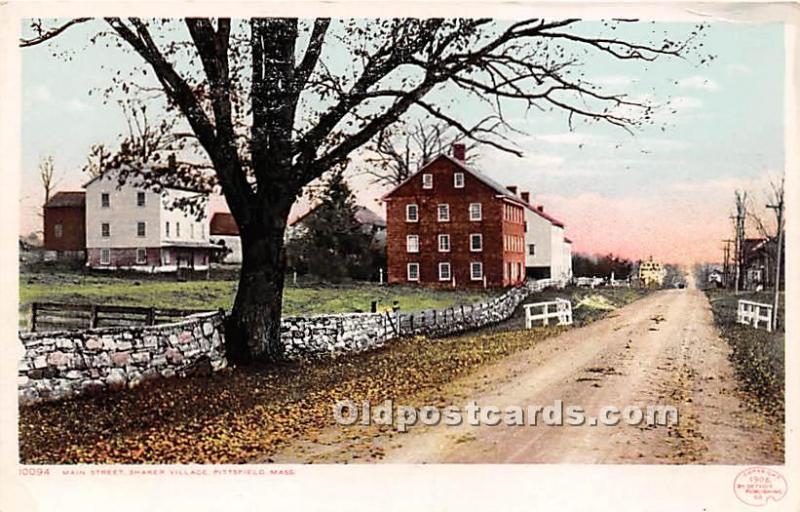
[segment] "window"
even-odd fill
[[[170,222],[168,221],[166,221],[165,226],[165,235],[167,238],[170,237]]]
[[[181,234],[180,226],[180,222],[176,222],[176,237],[179,238],[180,238]]]
[[[406,222],[416,222],[419,220],[418,211],[418,205],[414,204],[407,204],[406,207]]]
[[[147,258],[146,249],[144,248],[137,248],[136,255],[136,263],[139,264],[144,264],[147,262]]]
[[[464,188],[464,173],[458,172],[459,173],[454,173],[454,188]]]
[[[439,204],[437,209],[438,215],[438,221],[445,222],[450,220],[449,211],[449,204]]]
[[[195,238],[195,226],[193,222],[191,225],[190,223],[190,238],[193,239]]]
[[[478,252],[482,251],[482,234],[470,234],[470,250],[473,252]]]
[[[422,175],[422,188],[425,189],[432,189],[433,187],[433,175],[428,173],[426,173]]]
[[[470,203],[469,210],[469,215],[470,221],[478,221],[482,220],[482,203]]]
[[[145,222],[137,222],[137,235],[138,237],[142,237],[146,236],[146,227]]]
[[[109,193],[101,193],[101,207],[106,208],[110,207],[110,198]]]
[[[472,262],[470,265],[470,274],[472,280],[479,280],[483,279],[483,271],[482,262]]]
[[[407,268],[407,277],[408,281],[419,281],[419,263],[408,263]]]
[[[163,251],[162,249],[162,263],[166,265],[170,264],[170,252],[168,249],[164,249]]]
[[[145,205],[145,193],[143,192],[137,192],[137,206],[140,207],[144,207]]]
[[[203,240],[206,236],[205,228],[205,224],[201,224],[201,237]]]
[[[110,224],[108,223],[102,223],[101,226],[101,236],[105,238],[110,237]]]
[[[536,255],[535,244],[529,244],[528,247],[528,254],[532,256],[534,256]]]
[[[451,281],[451,268],[449,262],[440,262],[438,266],[439,280],[442,281]]]
[[[406,243],[407,247],[407,253],[419,253],[419,235],[407,235]]]
[[[450,234],[439,234],[438,237],[438,252],[450,252]]]
[[[103,265],[109,265],[110,263],[110,249],[104,248],[105,249],[101,249],[100,258],[100,263]]]
[[[61,224],[55,224],[54,229],[54,234],[55,238],[62,238],[63,234],[63,225]]]

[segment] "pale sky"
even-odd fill
[[[532,111],[527,115],[521,105],[510,105],[505,114],[526,134],[511,137],[524,152],[523,159],[486,147],[480,148],[477,167],[502,183],[530,191],[536,202],[564,222],[577,252],[600,253],[614,252],[637,259],[652,255],[659,260],[683,263],[720,260],[720,239],[729,238],[734,189],[747,189],[756,197],[762,196],[771,178],[778,176],[784,168],[784,42],[782,25],[712,23],[704,40],[705,50],[718,57],[709,64],[699,65],[679,59],[661,59],[655,63],[625,62],[597,59],[585,62],[584,70],[589,80],[607,87],[609,92],[625,92],[635,98],[650,98],[659,103],[669,102],[676,113],[658,112],[669,123],[666,132],[657,127],[645,128],[633,136],[610,126],[577,124],[571,133],[564,114]],[[53,57],[50,45],[23,49],[22,198],[22,234],[41,228],[38,210],[43,198],[36,170],[40,157],[53,155],[61,190],[79,190],[85,179],[81,172],[91,145],[102,142],[113,147],[126,126],[120,109],[89,89],[107,87],[114,72],[138,63],[138,59],[114,49],[89,44],[90,25],[74,27],[57,39],[60,49],[74,49],[71,61]],[[669,23],[643,24],[625,29],[634,37],[646,37],[653,30],[676,37],[687,32],[688,24]],[[382,214],[384,207],[374,200],[384,193],[361,178],[353,181],[361,203]],[[483,107],[477,102],[458,98],[457,114],[467,120],[480,117]],[[587,22],[583,30],[595,33],[601,25]],[[331,59],[348,58],[331,48]]]

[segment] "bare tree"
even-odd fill
[[[43,187],[44,195],[44,204],[46,205],[50,199],[52,191],[55,186],[55,173],[54,160],[52,156],[48,156],[41,159],[38,167],[40,179]]]
[[[610,30],[629,21],[609,22],[602,28],[582,26],[578,19],[500,22],[489,19],[318,19],[310,21],[287,18],[148,20],[137,18],[106,18],[99,20],[96,40],[103,37],[141,57],[170,106],[182,114],[206,154],[240,232],[243,256],[240,280],[226,333],[232,360],[281,359],[280,324],[286,264],[283,239],[290,207],[304,186],[341,162],[411,110],[444,123],[471,140],[519,155],[520,151],[489,133],[478,132],[461,120],[457,110],[430,93],[446,90],[453,97],[481,99],[504,124],[503,105],[511,100],[532,109],[565,111],[570,126],[577,120],[602,122],[628,130],[654,121],[652,105],[592,84],[583,74],[582,62],[596,56],[629,61],[651,62],[661,57],[683,57],[699,49],[698,37],[705,26],[697,26],[681,40],[638,41],[618,35],[625,30]],[[32,20],[31,33],[20,45],[31,46],[53,39],[71,24],[91,22],[77,19],[48,28],[39,20]],[[327,49],[342,45],[350,57],[345,64]],[[120,78],[128,88],[130,79]]]
[[[438,155],[449,152],[452,145],[463,141],[467,150],[467,162],[475,161],[476,152],[472,151],[478,144],[468,139],[463,133],[452,130],[451,126],[444,122],[432,122],[424,120],[417,120],[413,122],[399,122],[384,129],[365,147],[364,173],[372,176],[374,184],[389,186],[399,185],[415,172]],[[482,122],[488,126],[484,128],[477,127],[473,131],[483,130],[488,133],[497,128],[500,123],[493,123],[487,118]]]

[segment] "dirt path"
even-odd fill
[[[548,406],[560,400],[566,405],[583,406],[588,416],[596,416],[603,406],[648,406],[660,404],[676,405],[680,418],[677,426],[513,426],[502,425],[415,426],[407,433],[394,433],[372,427],[374,433],[354,436],[349,428],[331,428],[311,443],[293,446],[271,458],[276,462],[303,461],[326,462],[487,463],[662,463],[765,464],[782,462],[776,428],[745,408],[737,395],[735,380],[727,357],[728,347],[715,330],[709,305],[703,292],[692,288],[661,291],[618,310],[599,322],[544,340],[533,349],[517,354],[451,384],[445,391],[459,407],[472,400],[483,406],[520,406],[524,411],[531,405]]]

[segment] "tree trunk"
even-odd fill
[[[278,208],[273,207],[253,216],[254,220],[242,229],[240,235],[243,258],[238,287],[232,311],[226,325],[226,347],[229,359],[237,364],[248,364],[254,361],[280,361],[284,353],[280,337],[281,314],[286,265],[284,245],[284,236],[290,206],[282,205]]]

